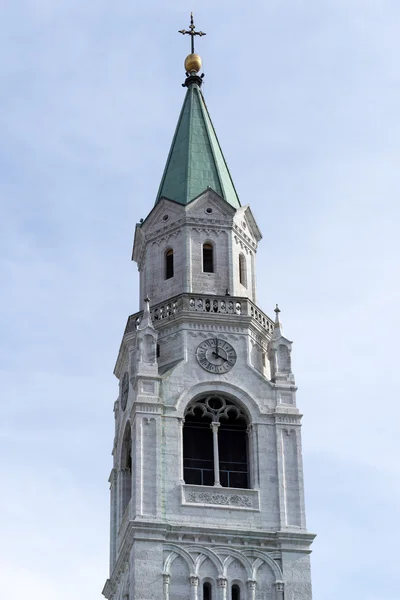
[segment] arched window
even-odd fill
[[[242,488],[249,488],[248,473],[247,422],[242,410],[231,401],[223,397],[217,396],[208,396],[193,403],[186,409],[183,433],[183,455],[184,481],[189,484],[213,486],[219,484],[225,487]]]
[[[231,600],[241,600],[240,595],[240,588],[237,584],[233,584],[235,585],[232,585],[231,594]]]
[[[143,349],[142,356],[145,362],[150,363],[154,363],[156,357],[157,347],[154,339],[150,334],[146,334],[142,341]]]
[[[203,600],[212,600],[212,587],[210,583],[209,582],[205,582],[203,585]]]
[[[240,284],[241,284],[245,287],[247,287],[247,277],[246,260],[244,255],[243,254],[239,254],[239,278]]]
[[[172,249],[168,249],[165,254],[165,279],[169,279],[173,277],[174,273],[174,254]]]
[[[132,449],[131,426],[128,421],[125,431],[122,445],[121,460],[121,515],[123,515],[131,498],[132,490]]]
[[[213,273],[214,271],[214,249],[212,244],[210,243],[206,243],[204,244],[203,245],[203,272],[209,273]]]

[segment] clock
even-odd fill
[[[218,374],[222,374],[227,372],[235,365],[237,358],[236,352],[232,345],[225,341],[217,338],[209,338],[200,343],[196,350],[196,358],[200,365],[207,371]]]
[[[123,412],[126,408],[128,396],[129,390],[129,377],[128,372],[125,372],[122,380],[121,387],[121,406]]]

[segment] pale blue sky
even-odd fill
[[[317,533],[312,560],[314,600],[398,600],[400,581],[397,554],[400,467],[398,364],[399,311],[400,7],[398,0],[297,0],[160,2],[87,0],[15,0],[3,4],[0,25],[0,165],[1,389],[2,406],[1,435],[2,470],[0,575],[6,600],[99,600],[108,571],[108,479],[113,431],[113,406],[118,387],[112,372],[127,316],[138,309],[137,271],[130,258],[134,224],[152,208],[183,98],[183,62],[189,43],[176,30],[187,27],[190,9],[207,36],[198,43],[206,74],[204,94],[242,203],[249,203],[264,235],[258,254],[258,296],[260,306],[270,314],[279,301],[286,335],[294,340],[293,361],[299,390],[298,403],[304,415],[303,441],[309,530]]]

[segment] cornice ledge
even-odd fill
[[[241,238],[241,241],[251,248],[256,251],[258,246],[257,242],[256,242],[252,239],[241,229],[239,225],[235,224],[233,226],[233,230],[235,234],[236,235]]]
[[[136,336],[136,331],[126,332],[126,325],[122,338],[118,354],[113,373],[119,379],[121,372],[122,364],[126,357],[130,343],[132,343]],[[127,326],[130,319],[128,317]]]
[[[309,546],[313,541],[317,535],[304,530],[291,529],[289,528],[285,530],[280,530],[276,532],[277,539],[281,544],[284,543],[287,545],[284,547],[290,549],[290,545],[293,545],[293,549],[298,549],[298,544],[300,543],[305,544]]]
[[[277,382],[276,381],[272,382],[274,389],[287,391],[288,390],[293,391],[297,391],[298,387],[292,382],[288,381],[281,381]]]
[[[110,580],[111,579],[107,579],[102,591],[102,595],[106,597],[107,599],[111,598],[111,597],[115,590],[115,586],[113,586]]]
[[[185,220],[182,218],[176,221],[175,221],[168,225],[165,225],[156,230],[154,230],[147,235],[145,241],[147,243],[154,241],[159,238],[168,235],[172,234],[176,230],[180,230],[185,224]]]
[[[168,534],[186,534],[190,535],[203,534],[205,533],[211,537],[215,538],[222,537],[242,536],[255,541],[248,544],[254,543],[257,540],[268,541],[277,544],[279,531],[275,530],[268,530],[264,529],[260,530],[249,530],[248,527],[240,527],[240,525],[234,528],[225,528],[222,526],[213,526],[210,532],[210,526],[204,525],[183,524],[178,522],[170,522],[168,528]]]
[[[283,415],[298,416],[300,419],[303,415],[299,412],[299,409],[295,407],[287,405],[283,406],[284,405],[277,405],[275,409],[275,415],[278,416]]]

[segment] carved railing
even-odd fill
[[[271,335],[274,328],[274,322],[264,313],[258,309],[256,305],[247,298],[226,296],[216,296],[204,294],[183,294],[169,299],[165,302],[159,303],[151,307],[151,317],[155,326],[159,321],[172,320],[177,316],[183,312],[207,313],[211,314],[244,316],[253,318]],[[134,331],[139,327],[142,315],[142,311],[129,316],[125,334]]]

